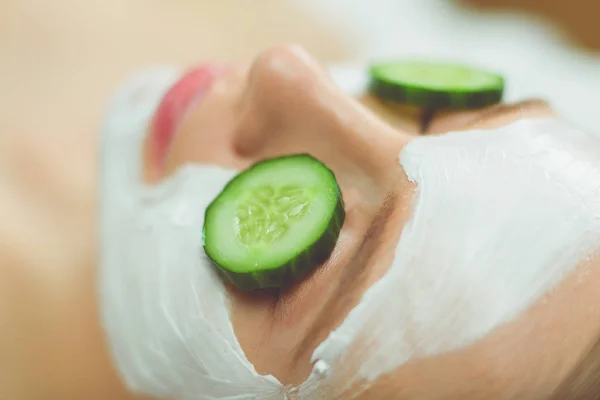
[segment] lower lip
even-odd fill
[[[210,90],[217,78],[225,74],[229,70],[224,66],[211,63],[207,63],[196,67],[186,72],[170,89],[163,98],[156,111],[153,119],[150,140],[153,156],[162,171],[165,159],[169,148],[174,138],[177,126],[191,106],[202,100]]]

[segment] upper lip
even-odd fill
[[[190,69],[182,75],[180,79],[168,90],[155,112],[151,127],[151,146],[153,150],[155,160],[161,168],[176,131],[178,125],[191,107],[193,105],[206,96],[217,79],[225,73],[229,69],[219,64],[211,63],[205,63]]]

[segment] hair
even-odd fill
[[[595,344],[582,359],[571,373],[559,386],[552,396],[550,400],[600,400],[600,336]]]

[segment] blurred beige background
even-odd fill
[[[79,248],[78,240],[93,243],[94,226],[90,221],[90,203],[94,204],[98,125],[109,97],[128,74],[151,64],[187,64],[212,58],[246,62],[262,49],[283,41],[301,42],[325,62],[348,57],[347,50],[334,32],[302,10],[275,0],[255,0],[242,3],[226,0],[201,1],[181,0],[7,0],[0,3],[0,151],[6,150],[2,139],[36,136],[25,155],[17,152],[17,157],[25,158],[19,165],[32,173],[20,171],[20,176],[36,179],[38,200],[59,219],[64,232],[40,232],[40,247],[56,246],[56,251],[42,251],[38,253],[58,253],[64,245]],[[0,365],[0,400],[106,400],[129,399],[110,367],[105,349],[97,345],[102,341],[95,304],[94,269],[88,268],[87,255],[78,255],[70,262],[43,259],[26,270],[0,269],[0,333],[3,320],[17,324],[18,330],[6,329],[0,337],[0,359],[14,361]],[[0,215],[4,225],[15,229],[29,221],[9,219],[3,212],[4,198],[0,195]],[[1,299],[18,299],[18,304],[7,304]],[[0,179],[3,172],[0,156]],[[36,235],[29,235],[34,244]]]
[[[571,0],[567,1],[563,0],[460,0],[462,3],[474,6],[481,9],[501,11],[512,10],[518,10],[542,16],[551,20],[563,31],[576,46],[593,51],[600,51],[600,26],[598,23],[600,16],[600,2],[597,0]]]
[[[214,58],[230,61],[247,61],[261,49],[280,42],[294,41],[302,43],[326,62],[348,56],[347,50],[334,32],[291,5],[275,0],[234,1],[156,0],[10,0],[2,2],[0,13],[0,125],[5,124],[17,131],[37,131],[51,135],[68,130],[85,136],[93,130],[108,96],[127,74],[144,66],[163,63],[186,64]]]
[[[480,59],[509,58],[510,51],[504,43],[494,43],[504,30],[523,31],[523,42],[531,41],[536,46],[533,32],[544,38],[556,36],[586,50],[600,47],[597,19],[600,6],[596,0],[468,0],[374,1],[258,0],[248,1],[218,0],[5,0],[0,7],[0,127],[9,132],[34,131],[51,135],[66,131],[81,135],[95,131],[107,98],[126,75],[143,66],[164,63],[186,64],[205,59],[215,58],[230,61],[248,61],[262,49],[278,43],[299,42],[323,62],[366,61],[370,58],[412,53],[423,48],[446,55],[461,56],[458,46],[467,48]],[[474,33],[464,32],[460,39],[465,46],[444,43],[448,36],[458,37],[466,22],[473,20],[473,30],[489,26],[489,45],[466,41]],[[523,30],[523,18],[517,14],[499,23],[493,14],[504,15],[507,10],[525,11],[534,16],[529,24],[532,28]],[[484,17],[474,12],[458,11],[451,3],[472,6],[474,10],[496,11]],[[490,54],[476,46],[505,49]],[[551,29],[541,25],[538,16],[554,24]],[[524,95],[536,95],[544,81]],[[477,34],[485,38],[485,31],[479,30]],[[457,33],[447,35],[444,29]]]
[[[36,134],[41,140],[36,154],[31,155],[31,164],[40,163],[42,153],[58,152],[64,160],[63,169],[84,164],[77,183],[93,186],[96,133],[108,99],[125,77],[139,68],[156,64],[186,64],[211,59],[246,63],[265,47],[288,42],[300,43],[324,63],[363,65],[374,58],[413,55],[429,55],[455,58],[492,67],[506,73],[510,78],[509,100],[532,96],[550,98],[561,112],[592,127],[600,127],[600,57],[594,49],[600,49],[598,26],[598,0],[465,0],[453,2],[448,0],[29,0],[4,0],[0,6],[0,140],[10,135]],[[83,287],[76,294],[62,289],[70,283],[57,280],[52,296],[54,303],[40,305],[47,320],[38,322],[26,315],[18,316],[24,325],[31,326],[31,338],[15,337],[15,343],[1,343],[0,352],[24,349],[31,357],[9,371],[0,371],[0,388],[9,379],[13,387],[28,388],[27,376],[35,376],[41,383],[86,394],[85,399],[115,399],[122,390],[108,366],[106,355],[94,345],[99,338],[96,329],[96,310],[82,299],[93,298],[93,287]],[[65,268],[64,278],[91,282],[92,271]],[[0,290],[12,290],[21,294],[25,305],[31,309],[37,308],[34,297],[19,287],[3,287],[0,281]],[[34,327],[41,325],[53,327],[47,332],[52,338],[40,343]],[[87,153],[72,154],[73,141],[86,141]],[[31,280],[45,279],[44,270]],[[457,3],[468,4],[474,8],[460,8]],[[48,343],[58,343],[57,348],[49,348]],[[78,304],[69,310],[64,304]]]

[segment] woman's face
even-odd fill
[[[191,276],[176,290],[191,292],[200,304],[211,304],[222,292],[227,300],[225,326],[230,319],[234,337],[258,377],[272,375],[280,384],[298,386],[300,395],[375,398],[390,398],[401,393],[404,398],[522,398],[549,394],[572,367],[600,328],[599,308],[575,309],[576,303],[596,304],[593,288],[600,280],[591,257],[553,262],[544,245],[566,246],[565,252],[577,256],[578,229],[588,229],[591,220],[584,210],[574,225],[550,226],[551,232],[573,227],[572,236],[547,236],[526,224],[547,219],[527,190],[549,193],[548,203],[558,214],[572,206],[567,198],[552,196],[554,186],[533,168],[555,160],[537,158],[539,149],[553,151],[561,146],[560,135],[518,124],[508,131],[494,130],[523,118],[553,118],[550,109],[542,102],[502,105],[479,111],[443,113],[436,116],[423,134],[417,110],[383,105],[367,95],[356,98],[343,92],[317,63],[297,47],[280,47],[262,53],[247,70],[205,64],[176,79],[159,103],[138,144],[142,189],[132,188],[124,199],[161,186],[162,197],[140,195],[144,200],[123,209],[160,226],[173,223],[173,210],[186,189],[163,189],[175,180],[182,186],[205,185],[197,191],[216,193],[232,174],[263,158],[292,153],[311,153],[336,173],[344,198],[347,218],[332,257],[306,279],[283,292],[242,292],[227,283],[211,280],[218,288],[197,289]],[[178,325],[177,318],[194,319],[194,314],[173,316],[171,333],[143,331],[137,342],[159,343],[179,341],[183,350],[193,342]],[[203,367],[188,365],[189,370],[207,371],[217,367],[200,354],[190,358],[189,348],[178,355],[162,355],[164,363],[205,363]],[[127,268],[134,280],[154,270],[148,264],[169,265],[169,274],[178,274],[178,262],[146,258],[148,265]],[[116,269],[140,259],[132,250],[110,253],[106,262]],[[125,301],[118,306],[130,313],[163,313],[169,322],[174,309],[144,309],[146,305]],[[189,165],[222,166],[223,170],[197,169],[188,174],[214,174],[214,180],[178,178],[178,174]],[[544,246],[527,253],[519,243],[502,239],[523,231],[522,242],[537,234]],[[599,176],[581,146],[574,146],[569,156],[589,170],[588,177]],[[119,328],[109,303],[105,317],[112,340]],[[197,246],[178,245],[179,253],[189,253],[189,260],[199,259]],[[147,249],[169,245],[156,237],[139,242]],[[588,181],[568,178],[562,185],[568,192],[578,182],[585,192]],[[124,225],[108,224],[105,228],[125,238]],[[491,130],[446,136],[442,133],[469,129]],[[571,274],[584,268],[588,276],[585,282]],[[106,154],[122,144],[108,139]],[[180,378],[178,393],[182,393],[190,375]],[[104,286],[109,295],[111,279],[120,275],[113,271]],[[141,91],[131,94],[130,103],[138,102]],[[119,200],[111,200],[104,207],[120,207]],[[574,331],[581,332],[577,338],[567,334]],[[159,212],[171,217],[160,221]],[[204,262],[192,268],[209,268]],[[229,365],[233,377],[237,366]],[[200,273],[197,280],[210,279]],[[199,226],[189,223],[191,232]],[[228,351],[235,353],[235,342]]]

